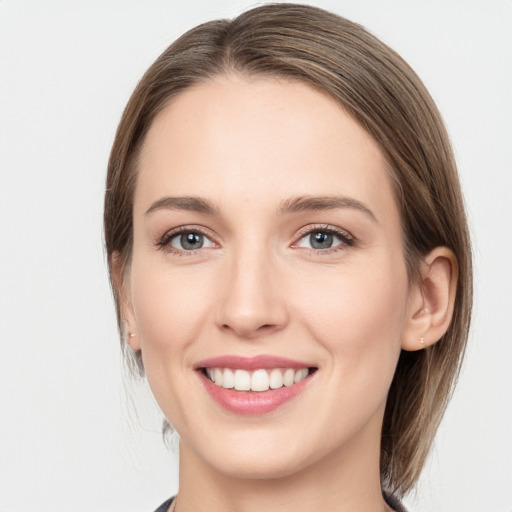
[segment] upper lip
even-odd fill
[[[194,369],[211,368],[227,368],[249,370],[281,368],[296,368],[296,369],[312,367],[312,365],[304,362],[282,357],[270,355],[261,355],[249,357],[234,355],[225,355],[202,360],[194,365]]]

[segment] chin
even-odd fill
[[[310,446],[306,438],[294,437],[289,428],[284,432],[275,431],[271,433],[266,429],[244,433],[242,428],[241,432],[234,432],[230,435],[218,436],[207,439],[204,445],[195,447],[196,453],[200,453],[203,460],[216,472],[230,478],[253,479],[277,479],[287,477],[302,470],[315,463],[321,457],[321,453]]]
[[[221,461],[215,459],[215,469],[220,473],[231,478],[262,480],[266,479],[270,480],[284,478],[296,473],[302,469],[302,465],[295,459],[290,458],[284,453],[279,453],[272,457],[264,457],[262,453],[256,458],[254,457],[250,459],[246,458],[242,460],[241,456],[235,457],[233,461],[231,458],[225,458]]]

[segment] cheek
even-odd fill
[[[357,270],[341,268],[312,280],[307,294],[300,294],[309,296],[307,311],[303,309],[301,317],[320,342],[333,357],[333,364],[343,367],[343,373],[365,371],[371,367],[377,372],[383,371],[387,376],[391,371],[391,378],[400,352],[402,330],[404,326],[408,292],[408,283],[405,265],[389,264],[366,266]]]
[[[139,261],[134,257],[131,281],[132,303],[140,341],[145,372],[150,387],[157,402],[167,418],[175,427],[180,423],[175,420],[187,416],[187,403],[180,398],[188,387],[182,376],[190,374],[194,341],[198,339],[211,314],[212,289],[213,283],[204,272],[201,280],[193,277],[186,269],[170,270],[168,264],[156,265],[152,262]]]
[[[212,291],[213,283],[206,272],[202,274],[202,280],[190,275],[188,269],[171,269],[167,266],[134,261],[131,283],[132,302],[136,321],[139,332],[146,370],[149,375],[148,364],[166,366],[171,362],[180,362],[183,358],[172,358],[174,354],[181,352],[196,339],[209,314],[208,304],[212,299]],[[167,355],[171,357],[161,357]]]
[[[328,435],[335,439],[356,434],[363,424],[373,424],[376,429],[380,427],[387,397],[401,350],[401,335],[404,323],[408,291],[406,272],[399,269],[392,271],[394,265],[379,268],[366,268],[359,271],[338,269],[336,274],[313,280],[314,286],[309,287],[308,309],[302,312],[303,324],[310,334],[323,349],[322,361],[326,386],[325,399],[317,405],[317,416],[336,420],[326,422]],[[325,435],[325,424],[318,435]]]

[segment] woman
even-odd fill
[[[167,420],[180,436],[180,486],[177,498],[162,505],[159,510],[191,511],[314,510],[404,510],[398,499],[411,489],[418,477],[457,376],[469,329],[472,290],[471,255],[462,197],[452,153],[440,115],[420,80],[400,57],[358,25],[317,8],[287,4],[256,7],[231,21],[214,21],[192,29],[168,48],[146,72],[125,109],[110,156],[105,201],[105,237],[120,331],[136,368],[145,375]]]

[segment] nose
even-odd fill
[[[220,290],[217,321],[220,329],[236,334],[239,338],[252,339],[279,331],[284,328],[288,320],[288,314],[285,298],[286,291],[282,274],[279,270],[278,265],[266,251],[252,252],[248,251],[242,255],[234,256],[228,264],[229,267]]]

